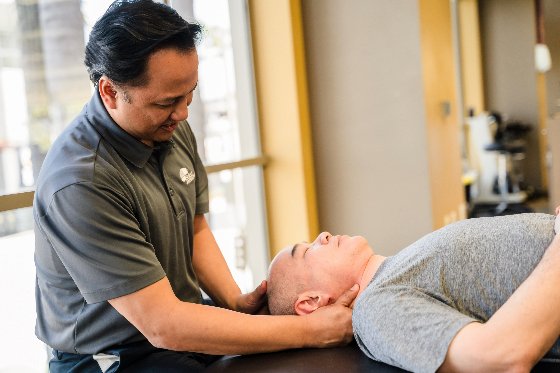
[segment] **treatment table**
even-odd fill
[[[360,350],[356,344],[352,342],[349,346],[324,349],[301,349],[270,353],[240,356],[225,356],[208,367],[205,372],[214,373],[220,372],[235,373],[354,373],[370,372],[377,373],[390,373],[405,372],[404,370],[371,360],[364,354]],[[560,364],[540,362],[532,372],[541,373],[560,373]]]

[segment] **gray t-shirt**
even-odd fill
[[[206,173],[198,155],[194,135],[186,122],[180,123],[171,141],[157,144],[154,148],[148,147],[125,132],[113,121],[96,93],[80,114],[56,140],[44,161],[38,180],[34,203],[35,237],[37,337],[55,349],[71,353],[94,354],[113,346],[144,340],[144,336],[109,304],[107,300],[135,292],[167,276],[177,297],[183,301],[201,302],[201,294],[192,263],[194,215],[208,212],[208,185]]]
[[[445,227],[422,238],[392,257],[386,259],[368,286],[356,301],[353,316],[354,333],[360,347],[370,358],[414,372],[435,372],[444,361],[450,342],[461,328],[474,321],[485,322],[491,317],[529,275],[539,262],[554,237],[554,216],[543,214],[521,214],[508,216],[465,220]],[[560,358],[560,344],[558,340],[546,357],[553,359]]]

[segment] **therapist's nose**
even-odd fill
[[[186,100],[181,100],[175,105],[174,110],[170,116],[172,120],[178,122],[187,119],[188,115],[188,111],[189,109]]]

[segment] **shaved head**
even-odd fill
[[[273,315],[295,315],[295,304],[299,295],[306,287],[302,272],[297,270],[297,266],[290,262],[292,247],[286,247],[276,256],[270,265],[268,275],[267,286],[268,284],[267,292],[269,312]]]
[[[270,313],[278,315],[309,314],[318,308],[331,304],[355,284],[362,280],[364,272],[374,255],[373,251],[364,238],[360,236],[332,235],[327,232],[321,232],[313,242],[300,242],[292,246],[282,249],[272,262],[269,268],[267,287],[268,304]]]

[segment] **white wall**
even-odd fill
[[[378,252],[385,255],[393,254],[432,229],[432,222],[420,48],[419,12],[417,1],[403,0],[382,1],[362,0],[304,0],[302,4],[308,71],[311,116],[313,132],[320,228],[336,234],[363,234]]]

